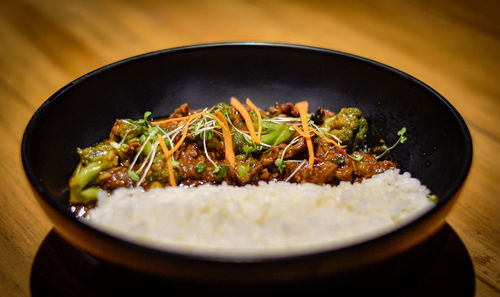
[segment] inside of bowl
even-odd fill
[[[77,163],[76,148],[92,145],[105,138],[116,118],[141,118],[145,111],[151,111],[154,117],[166,116],[183,103],[187,103],[193,108],[201,108],[228,101],[231,95],[241,99],[250,98],[259,107],[266,108],[276,103],[309,101],[311,111],[321,106],[336,112],[342,107],[359,107],[369,122],[369,141],[375,143],[382,138],[390,145],[397,140],[397,131],[406,126],[408,141],[393,150],[390,157],[403,170],[420,179],[438,197],[450,198],[464,179],[470,164],[470,137],[463,121],[449,103],[432,90],[411,77],[379,64],[349,55],[323,50],[291,46],[220,45],[169,50],[132,58],[98,70],[77,80],[56,93],[37,111],[26,131],[23,151],[37,189],[46,192],[66,206],[68,197],[67,188],[68,180]]]

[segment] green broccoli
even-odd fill
[[[320,127],[323,132],[331,134],[341,141],[341,144],[346,145],[353,150],[355,150],[361,146],[366,137],[368,126],[366,119],[362,116],[362,112],[357,108],[349,107],[351,108],[343,108],[334,116],[326,119]]]
[[[82,149],[78,148],[77,152],[80,157],[80,161],[72,176],[69,181],[70,201],[72,203],[88,203],[96,200],[97,198],[98,188],[94,187],[85,188],[89,185],[95,183],[100,172],[111,168],[114,166],[118,165],[118,156],[115,150],[108,140],[95,146]]]
[[[270,122],[264,121],[262,123],[263,133],[261,137],[261,142],[270,145],[275,146],[287,141],[294,133],[296,131],[292,127],[282,124],[278,124]]]

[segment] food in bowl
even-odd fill
[[[302,250],[323,245],[339,246],[369,238],[410,220],[433,206],[432,197],[428,189],[407,173],[401,175],[394,162],[383,159],[397,144],[405,142],[405,127],[398,132],[399,137],[390,148],[383,143],[368,148],[365,141],[368,130],[368,123],[358,108],[346,107],[335,113],[322,107],[310,114],[307,101],[274,105],[266,110],[258,109],[249,98],[244,105],[233,96],[229,104],[221,103],[208,108],[192,110],[184,103],[167,118],[150,122],[148,112],[139,120],[117,119],[107,139],[94,146],[77,150],[81,159],[70,181],[70,200],[76,212],[95,226],[142,243],[203,252],[214,250],[244,254],[248,252],[257,254]]]
[[[236,257],[249,256],[269,256],[311,252],[323,249],[339,248],[373,238],[411,221],[436,205],[428,199],[429,190],[416,179],[392,169],[357,183],[342,182],[337,186],[310,183],[264,182],[237,187],[224,184],[219,185],[207,184],[187,189],[176,187],[157,188],[146,191],[142,189],[117,189],[109,196],[104,194],[99,198],[98,207],[91,209],[84,219],[92,226],[120,237],[148,246],[191,253],[232,255]]]
[[[105,66],[70,83],[50,97],[35,113],[27,126],[22,143],[22,159],[26,174],[33,187],[37,200],[54,224],[56,231],[66,240],[97,258],[130,268],[185,280],[223,283],[283,280],[290,282],[306,277],[331,276],[384,259],[424,241],[443,225],[445,217],[459,197],[459,191],[469,171],[472,155],[472,144],[469,132],[463,118],[444,97],[416,78],[383,64],[350,54],[304,46],[262,43],[231,43],[190,46],[164,50],[134,57]],[[137,244],[96,228],[79,220],[68,206],[68,181],[79,160],[74,148],[93,145],[106,138],[115,120],[126,117],[135,119],[142,118],[144,111],[152,110],[155,117],[166,116],[187,99],[191,108],[212,106],[235,94],[240,98],[246,94],[260,107],[267,107],[277,100],[301,101],[293,98],[308,98],[312,111],[320,105],[339,112],[341,106],[357,106],[370,123],[367,143],[377,145],[379,137],[385,139],[389,147],[399,139],[395,132],[406,126],[408,140],[385,156],[396,164],[402,172],[409,172],[439,196],[439,202],[430,210],[410,223],[393,229],[387,234],[340,249],[332,248],[320,253],[307,253],[300,257],[246,258],[227,256],[223,253],[208,257],[186,256],[183,250],[175,253],[170,249],[160,251],[144,244]],[[180,187],[166,187],[165,189],[185,189]]]
[[[298,183],[309,182],[317,184],[337,184],[341,181],[356,182],[387,170],[397,168],[390,160],[379,160],[391,149],[383,145],[368,149],[364,143],[368,129],[368,123],[358,108],[342,108],[337,114],[319,107],[314,113],[308,113],[308,102],[277,104],[267,110],[260,110],[247,98],[247,107],[233,97],[230,105],[221,103],[209,108],[192,111],[186,103],[176,109],[167,119],[149,122],[148,117],[152,114],[147,112],[142,120],[117,119],[107,139],[94,146],[77,150],[80,161],[70,181],[70,203],[90,203],[95,201],[99,190],[111,191],[123,187],[141,187],[147,189],[169,186],[194,186],[209,183],[236,185],[255,184],[260,181],[286,181]],[[405,140],[404,127],[397,143]]]

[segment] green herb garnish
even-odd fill
[[[223,178],[227,176],[228,168],[228,167],[224,165],[220,165],[216,167],[213,172],[214,173],[216,178],[219,179]]]
[[[397,134],[399,137],[397,141],[391,147],[387,148],[384,152],[377,156],[376,157],[377,160],[384,156],[388,152],[393,149],[400,143],[402,144],[407,141],[407,136],[406,138],[405,134],[407,130],[406,127],[402,127],[397,133]]]
[[[345,164],[345,161],[343,157],[342,156],[338,156],[340,157],[337,157],[331,160],[334,164],[341,166]]]
[[[205,171],[206,169],[206,165],[202,163],[199,163],[195,165],[194,168],[197,173],[201,173]]]
[[[139,175],[133,170],[128,170],[127,175],[128,173],[128,175],[134,182],[138,182],[140,179]]]
[[[286,161],[282,160],[284,159],[278,158],[280,159],[276,159],[274,163],[277,167],[281,175],[282,173],[283,175],[284,170],[286,167]]]
[[[239,165],[237,168],[238,175],[244,180],[248,180],[249,176],[250,167],[247,165]]]

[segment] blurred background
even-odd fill
[[[97,0],[2,0],[0,5],[0,126],[3,135],[0,154],[0,292],[7,292],[6,296],[30,296],[30,274],[37,252],[53,226],[39,207],[24,176],[19,151],[23,131],[35,110],[53,93],[76,78],[105,65],[128,57],[167,48],[203,43],[237,41],[258,41],[293,43],[327,48],[351,53],[381,62],[410,74],[429,85],[450,101],[463,116],[472,134],[474,146],[474,163],[459,200],[447,221],[464,245],[473,265],[476,296],[500,296],[500,216],[498,183],[500,179],[500,131],[498,123],[500,116],[500,89],[498,81],[500,74],[500,6],[498,1],[407,0],[361,1],[279,0],[215,1]],[[439,245],[446,248],[446,235]]]

